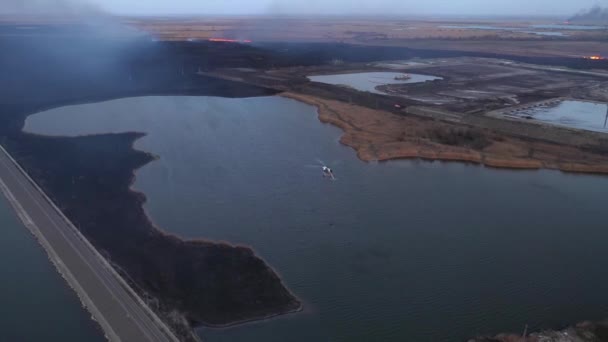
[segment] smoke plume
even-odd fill
[[[595,24],[608,25],[608,8],[604,8],[598,5],[596,5],[590,9],[582,12],[576,15],[569,19],[571,22],[588,23]]]

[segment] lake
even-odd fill
[[[548,36],[563,37],[568,36],[568,35],[562,32],[548,31],[521,31],[521,32],[533,34],[537,35]]]
[[[527,323],[531,329],[563,326],[587,319],[599,319],[608,316],[608,293],[604,285],[608,280],[605,262],[608,258],[605,197],[608,192],[608,177],[568,174],[552,171],[508,171],[460,163],[427,162],[418,160],[365,163],[358,160],[353,150],[338,143],[341,130],[319,122],[314,107],[280,97],[236,99],[170,96],[129,98],[53,109],[28,117],[24,130],[51,135],[72,135],[139,130],[150,134],[136,142],[135,147],[161,156],[136,172],[134,188],[149,197],[144,209],[161,228],[186,238],[200,237],[251,246],[282,276],[287,286],[304,302],[305,312],[227,329],[199,329],[206,341],[460,341],[480,333],[521,332]],[[317,158],[327,163],[335,171],[336,182],[323,178]]]
[[[606,29],[606,26],[588,25],[580,25],[560,24],[542,24],[538,25],[533,25],[530,27],[541,29],[553,29],[574,30],[597,30]]]
[[[531,118],[532,119],[561,126],[600,132],[608,132],[607,124],[608,110],[608,105],[599,103],[571,100],[566,100],[541,106],[528,108],[510,113],[510,116]]]
[[[519,30],[522,28],[510,27],[495,26],[489,25],[441,25],[437,26],[440,28],[457,29],[467,29],[488,30],[506,30],[508,31]]]
[[[443,78],[434,76],[415,74],[408,74],[411,78],[407,80],[397,80],[394,78],[404,75],[403,73],[389,72],[366,72],[364,73],[357,73],[343,74],[310,76],[308,77],[311,81],[334,85],[341,85],[351,87],[360,91],[365,91],[378,94],[386,94],[383,92],[376,89],[377,86],[391,84],[403,84],[420,83],[439,79]]]
[[[2,232],[0,243],[0,272],[3,276],[0,286],[0,316],[2,320],[0,336],[2,341],[80,341],[101,342],[106,341],[100,328],[91,318],[90,314],[83,308],[77,296],[51,264],[45,252],[19,220],[4,196],[0,194],[0,225]]]
[[[527,28],[539,29],[554,30],[597,30],[606,29],[606,26],[588,25],[580,25],[558,24],[537,24],[533,25],[527,26]],[[522,30],[526,28],[526,26],[518,27],[494,26],[492,25],[439,25],[438,28],[461,29],[467,29],[490,30],[502,30],[515,31]]]
[[[554,36],[559,37],[568,35],[562,32],[552,31],[538,31],[528,30],[524,27],[506,27],[486,25],[440,25],[439,28],[458,29],[472,29],[479,30],[502,31],[507,31],[527,33],[532,34],[546,36]],[[546,29],[560,29],[559,25],[532,25],[531,28]]]

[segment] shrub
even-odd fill
[[[479,150],[483,149],[491,144],[491,142],[482,131],[478,129],[462,128],[437,128],[430,130],[428,137],[433,141],[443,144],[453,146],[463,146]]]

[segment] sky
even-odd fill
[[[315,14],[338,15],[484,15],[510,16],[515,15],[540,16],[569,16],[598,4],[608,7],[608,0],[0,0],[0,13],[23,12],[69,12],[100,11],[128,15],[175,15],[248,14],[263,15],[300,14],[304,15]]]
[[[571,15],[596,4],[608,5],[608,0],[169,0],[93,0],[108,11],[126,14],[301,14],[377,14],[452,15]]]

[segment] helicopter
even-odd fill
[[[324,178],[328,178],[332,180],[336,180],[333,170],[329,167],[322,161],[319,159],[317,159],[318,164],[314,165],[306,165],[306,167],[310,167],[315,168],[321,167],[322,175]]]
[[[335,179],[332,169],[324,165],[322,167],[323,177],[328,177],[332,179],[332,180],[336,180]]]

